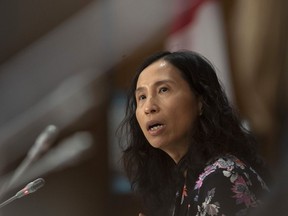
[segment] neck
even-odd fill
[[[181,150],[175,151],[176,150],[171,151],[167,150],[162,150],[165,152],[171,157],[176,164],[178,164],[181,159],[183,158],[186,153],[187,153],[188,149],[183,149],[180,151]]]

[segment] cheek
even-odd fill
[[[135,114],[137,122],[140,124],[139,118],[139,114],[136,108]]]
[[[188,103],[184,105],[182,109],[177,112],[173,112],[176,114],[175,118],[180,125],[185,128],[189,130],[193,128],[194,123],[198,117],[198,110],[194,103]]]
[[[139,112],[140,111],[136,109],[135,115],[136,117],[136,119],[142,130],[143,130],[142,125],[142,119],[143,119]]]
[[[177,122],[176,123],[178,122],[178,126],[176,128],[178,127],[181,131],[189,131],[193,128],[194,120],[193,116],[191,115],[187,115],[183,114],[180,116],[178,116],[175,118]]]

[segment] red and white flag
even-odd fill
[[[222,83],[229,98],[229,99],[233,101],[233,94],[231,85],[230,74],[228,63],[227,47],[225,38],[224,29],[223,16],[220,3],[218,0],[176,0],[174,5],[175,11],[175,18],[173,21],[171,31],[166,42],[166,49],[173,51],[184,49],[198,52],[210,60],[216,69],[218,77]]]

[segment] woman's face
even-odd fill
[[[144,69],[139,76],[135,92],[136,102],[137,100],[136,117],[138,122],[146,138],[151,145],[164,151],[177,163],[186,153],[191,142],[191,134],[194,122],[198,116],[202,105],[198,98],[194,94],[186,81],[182,78],[181,73],[178,69],[168,62],[164,60],[160,59]]]

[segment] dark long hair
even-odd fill
[[[148,210],[148,215],[165,215],[165,210],[167,210],[173,201],[177,185],[176,172],[178,171],[174,162],[167,154],[160,150],[154,148],[149,144],[141,130],[135,115],[136,103],[134,93],[140,73],[148,66],[159,59],[163,59],[179,69],[183,78],[187,81],[191,89],[202,100],[202,114],[196,122],[190,147],[186,156],[185,155],[186,164],[185,168],[191,170],[192,176],[195,180],[208,161],[221,155],[232,154],[252,165],[256,169],[261,167],[260,160],[256,153],[256,142],[253,136],[243,127],[236,113],[234,112],[218,79],[214,68],[208,60],[199,54],[191,51],[167,52],[168,51],[155,54],[147,58],[139,68],[133,79],[129,90],[126,111],[126,115],[120,126],[119,132],[122,136],[124,143],[120,141],[123,148],[123,162],[125,170],[132,184],[132,188],[138,192],[143,199],[144,205]]]

